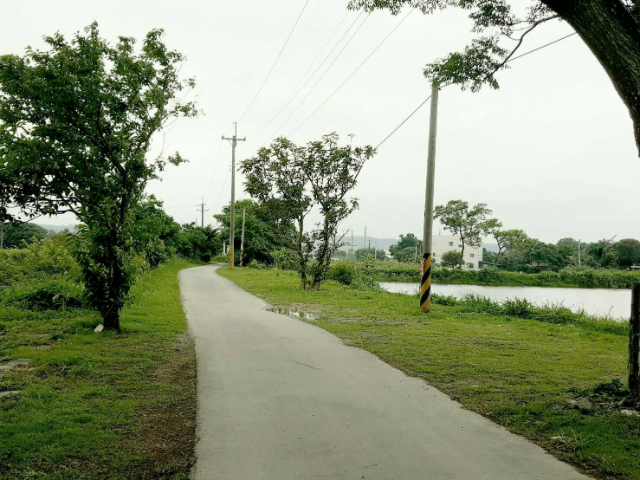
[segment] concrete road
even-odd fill
[[[464,409],[442,393],[418,379],[408,377],[365,351],[345,346],[338,338],[320,328],[286,316],[265,311],[266,304],[217,274],[213,265],[181,271],[180,278],[184,305],[191,331],[195,339],[198,364],[198,437],[194,478],[199,480],[308,479],[342,478],[347,479],[505,480],[588,479],[533,444]]]

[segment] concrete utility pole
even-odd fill
[[[231,192],[230,215],[230,227],[229,250],[229,269],[233,269],[234,265],[234,250],[235,228],[235,157],[237,142],[240,141],[246,141],[246,137],[239,139],[237,136],[237,122],[234,122],[234,135],[230,138],[222,136],[222,140],[230,140],[232,147],[232,157],[231,180]]]
[[[354,232],[352,227],[351,232],[351,248],[352,258],[355,258],[355,253],[354,236]]]
[[[243,266],[243,260],[244,244],[245,224],[245,218],[246,210],[244,207],[243,209],[242,223],[241,240],[240,263],[240,266]]]
[[[204,213],[209,210],[204,208],[205,206],[204,199],[202,199],[201,203],[198,209],[197,210],[201,212],[201,227],[204,227]]]
[[[367,235],[367,228],[365,225],[364,230],[364,237],[363,248],[366,249]]]
[[[431,304],[431,277],[432,255],[433,220],[434,206],[434,192],[436,145],[438,98],[439,91],[437,86],[433,85],[432,87],[429,133],[428,160],[425,201],[423,238],[423,256],[421,262],[421,278],[420,301],[420,309],[425,313],[429,312]]]
[[[578,240],[578,266],[581,266],[581,240]]]

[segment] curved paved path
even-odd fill
[[[338,338],[319,328],[295,319],[265,311],[265,303],[215,273],[216,267],[206,266],[182,271],[180,277],[184,305],[191,331],[195,339],[198,364],[198,437],[194,478],[199,480],[308,479],[342,478],[346,479],[507,480],[559,479],[570,480],[587,478],[532,444],[474,413],[465,410],[442,393],[418,379],[408,377],[363,350],[345,346]]]

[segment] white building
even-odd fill
[[[448,235],[433,235],[432,240],[433,244],[432,248],[433,260],[436,264],[440,264],[440,260],[443,254],[449,251],[462,251],[462,245],[458,236]],[[479,270],[480,264],[483,260],[483,248],[481,242],[479,247],[474,247],[465,244],[463,262],[463,268],[468,269]]]

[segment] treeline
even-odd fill
[[[525,273],[487,268],[480,270],[466,270],[443,268],[436,268],[432,270],[432,278],[435,283],[448,284],[459,284],[497,286],[529,286],[554,287],[607,288],[630,288],[635,283],[640,282],[640,272],[624,271],[613,269],[597,269],[573,267],[567,267],[558,271],[545,271],[537,273]],[[403,264],[395,262],[376,262],[370,270],[372,277],[379,281],[420,282],[419,268],[418,264]]]

